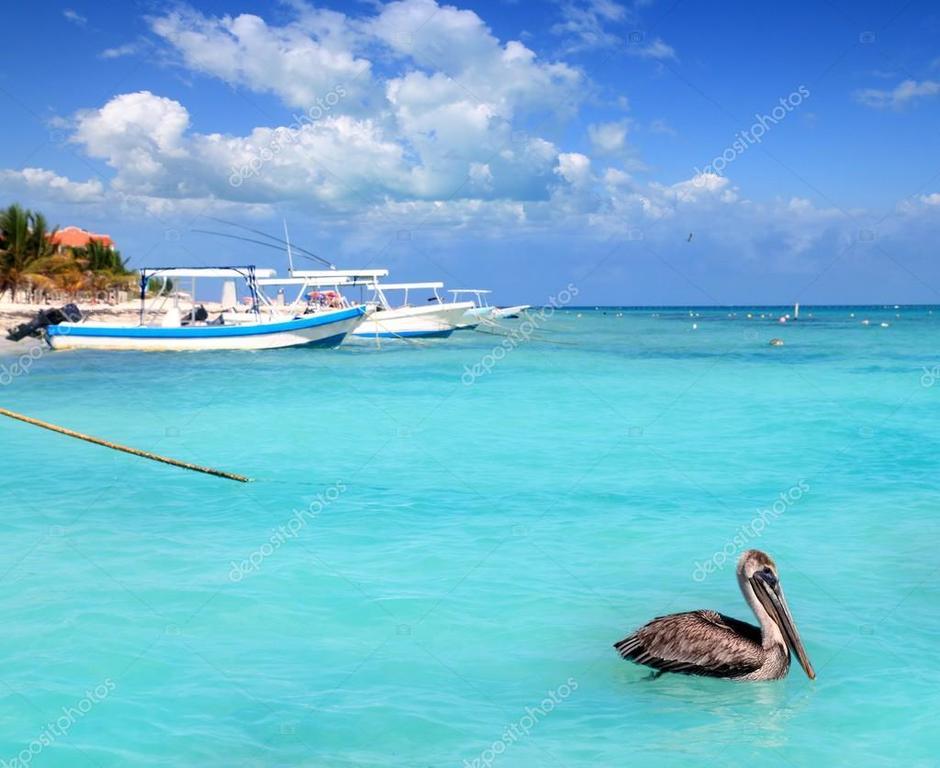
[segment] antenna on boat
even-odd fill
[[[293,276],[294,269],[291,248],[288,230],[286,222],[286,218],[282,219],[283,223],[284,230],[285,236],[285,241],[287,249],[287,253],[289,268],[289,275]]]
[[[274,241],[282,245],[286,245],[285,241],[262,231],[250,228],[235,222],[224,220],[216,217],[206,216],[211,220],[247,231]],[[326,259],[308,250],[294,244],[291,248],[295,251],[302,253],[331,269],[336,269],[335,265]],[[219,233],[208,233],[211,234],[221,234]]]

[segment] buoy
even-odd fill
[[[866,326],[870,325],[870,320],[866,319],[863,319],[861,322],[862,325]]]
[[[697,323],[693,323],[692,326],[692,330],[697,330],[698,328],[698,327]]]
[[[888,322],[881,322],[879,327],[886,328],[890,327]]]

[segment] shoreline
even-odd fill
[[[84,318],[97,322],[105,322],[137,324],[140,316],[139,301],[129,301],[118,304],[94,304],[77,302],[77,305]],[[6,329],[34,319],[40,310],[49,310],[55,308],[60,308],[69,302],[41,304],[12,303],[6,302],[0,304],[0,328],[3,332],[0,336],[5,336]],[[217,302],[199,302],[210,314],[222,312],[222,305]],[[162,310],[148,310],[148,316],[153,319],[166,313]]]

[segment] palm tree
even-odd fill
[[[75,299],[81,292],[91,292],[96,296],[108,291],[132,288],[137,281],[137,273],[129,268],[118,250],[92,239],[83,247],[58,250],[53,241],[56,229],[50,230],[43,215],[14,204],[0,211],[0,298],[9,290],[14,298],[18,290],[25,285],[44,294],[53,291],[65,292]]]
[[[54,231],[50,232],[45,217],[40,213],[24,209],[17,203],[0,212],[0,297],[9,290],[14,298],[21,285],[28,280],[35,264],[51,255],[55,251],[50,238]]]

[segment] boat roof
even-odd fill
[[[317,287],[322,286],[351,285],[355,282],[348,278],[329,279],[323,278],[285,277],[263,278],[256,281],[259,286],[266,286],[291,285]]]
[[[488,294],[492,292],[491,290],[487,289],[452,289],[448,292],[455,294],[469,293],[478,294]]]
[[[432,289],[443,288],[444,282],[416,282],[414,283],[380,283],[376,286],[383,291],[388,290],[428,289]]]
[[[174,267],[164,268],[141,268],[141,275],[182,278],[191,277],[222,278],[229,277],[244,278],[247,273],[253,270],[256,277],[261,278],[272,278],[277,274],[276,270],[267,268],[256,268],[252,265],[235,267],[200,267],[178,268]]]
[[[309,278],[371,278],[386,277],[389,273],[388,269],[343,269],[341,270],[296,270],[292,271],[292,277]]]

